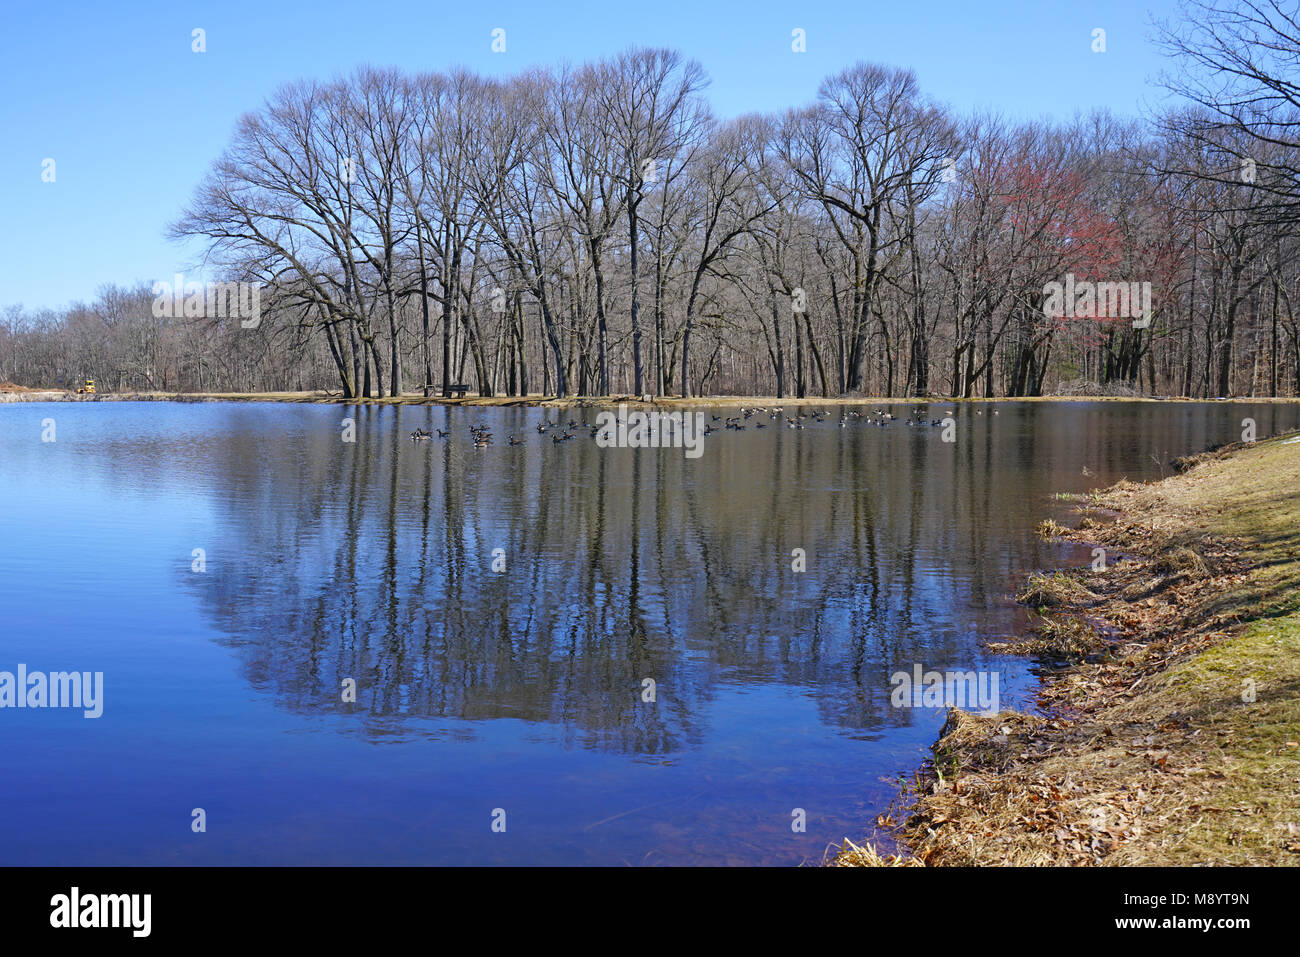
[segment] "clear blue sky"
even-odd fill
[[[257,109],[278,84],[304,77],[328,78],[363,63],[417,70],[462,66],[504,76],[531,65],[591,59],[633,45],[671,46],[700,61],[712,79],[709,97],[720,116],[779,109],[811,101],[822,78],[860,59],[912,68],[929,95],[958,109],[997,108],[1011,116],[1064,118],[1099,106],[1134,115],[1165,97],[1151,82],[1165,63],[1152,45],[1151,18],[1173,15],[1173,0],[1087,2],[967,0],[818,0],[812,3],[725,0],[502,3],[362,0],[302,2],[60,2],[7,4],[0,47],[0,306],[56,307],[91,298],[102,283],[162,279],[193,263],[198,251],[168,242],[163,234],[225,144],[240,113]],[[191,53],[191,29],[205,29],[207,53]],[[791,53],[791,30],[806,30],[807,53]],[[491,52],[491,30],[507,30],[507,52]],[[1093,54],[1091,32],[1106,29],[1106,53]],[[42,160],[55,159],[55,183],[41,182]]]

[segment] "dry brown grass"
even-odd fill
[[[844,867],[886,867],[923,866],[923,862],[911,855],[889,854],[881,855],[869,841],[860,846],[845,837],[844,843],[838,849],[836,854],[826,862],[831,866]]]
[[[1076,577],[1059,572],[1049,574],[1034,573],[1029,576],[1025,587],[1016,596],[1016,602],[1038,608],[1082,604],[1095,601],[1097,596],[1091,593]]]
[[[1123,482],[1094,497],[1093,504],[1117,511],[1117,520],[1066,531],[1064,535],[1136,556],[1103,571],[1036,577],[1022,594],[1054,609],[1029,640],[1045,642],[1041,650],[1077,661],[1053,673],[1041,691],[1042,716],[1002,714],[990,719],[955,711],[945,727],[908,818],[896,834],[918,860],[931,865],[993,865],[1300,864],[1300,499],[1294,479],[1300,472],[1300,445],[1273,440],[1204,457],[1182,474],[1149,486]],[[1093,621],[1106,626],[1105,654],[1092,661],[1084,630]]]
[[[990,642],[988,647],[997,652],[1044,659],[1050,662],[1070,662],[1077,663],[1096,659],[1108,650],[1110,643],[1083,618],[1076,614],[1061,615],[1040,615],[1033,623],[1028,635],[1016,637],[1000,642]]]
[[[1039,535],[1045,539],[1051,539],[1059,537],[1069,532],[1069,529],[1063,526],[1051,519],[1046,519],[1039,524],[1036,530]]]

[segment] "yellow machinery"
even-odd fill
[[[77,390],[78,394],[96,394],[95,380],[88,378],[84,380],[84,386]]]

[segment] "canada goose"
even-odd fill
[[[512,446],[516,446],[522,444],[522,443],[514,434],[510,434],[508,438],[508,444]]]
[[[409,434],[412,440],[422,440],[430,438],[431,434],[427,431],[418,428]]]
[[[449,434],[450,432],[439,429],[435,429],[439,438],[445,439]]]

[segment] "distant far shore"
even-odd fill
[[[273,402],[330,404],[512,406],[608,408],[621,404],[675,407],[717,407],[823,405],[859,405],[867,403],[932,404],[1019,402],[1197,402],[1246,401],[1260,403],[1297,403],[1300,397],[1260,397],[1240,396],[1199,399],[1167,397],[1073,395],[1052,395],[1037,397],[954,398],[940,395],[924,397],[846,396],[829,397],[815,396],[796,397],[716,395],[686,398],[670,396],[651,398],[648,403],[632,395],[554,397],[537,394],[525,396],[503,396],[448,398],[410,393],[395,397],[371,398],[346,398],[338,393],[322,391],[294,392],[206,393],[138,392],[79,394],[72,390],[27,388],[4,383],[0,388],[0,403],[68,401],[97,402],[131,401],[214,402]]]

